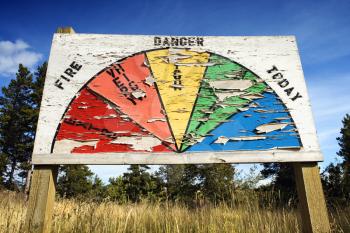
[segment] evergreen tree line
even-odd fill
[[[255,189],[262,191],[277,191],[285,202],[296,199],[296,193],[293,169],[290,164],[284,163],[263,164],[263,168],[260,172],[259,177],[271,179],[269,184],[258,187],[254,185],[238,185],[239,180],[234,180],[235,174],[234,166],[227,164],[188,165],[170,165],[162,166],[154,173],[149,173],[149,167],[144,165],[131,165],[123,175],[110,178],[108,184],[104,184],[101,179],[91,172],[88,166],[78,165],[60,166],[57,187],[58,194],[67,198],[91,198],[97,200],[103,200],[107,199],[119,202],[138,202],[144,199],[159,201],[177,201],[189,203],[195,203],[204,200],[214,202],[229,200],[238,188]],[[18,71],[7,87],[3,87],[0,102],[0,188],[22,191],[28,179],[31,169],[30,163],[43,88],[47,66],[47,62],[38,66],[35,72],[30,72],[24,65],[19,65]],[[340,131],[341,136],[337,138],[340,148],[338,155],[342,162],[335,164],[331,163],[322,173],[322,177],[325,193],[329,201],[334,201],[348,203],[350,199],[350,117],[347,113],[343,120],[343,125]]]
[[[63,166],[61,175],[58,179],[58,183],[57,190],[60,195],[67,198],[78,198],[100,200],[110,200],[122,203],[129,202],[138,202],[143,200],[154,201],[171,201],[192,204],[205,200],[212,202],[217,202],[229,200],[234,190],[234,185],[233,180],[235,168],[229,164],[217,164],[215,165],[169,165],[161,166],[154,174],[150,173],[148,165],[131,165],[123,175],[110,178],[108,184],[104,185],[100,179],[90,171],[88,167],[83,165],[77,165]]]

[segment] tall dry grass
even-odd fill
[[[95,232],[102,233],[106,232],[121,233],[143,233],[147,232],[154,233],[169,233],[206,232],[210,233],[239,232],[245,233],[256,232],[272,233],[277,232],[287,233],[291,232],[295,233],[300,232],[297,219],[297,211],[293,208],[277,208],[272,206],[260,206],[258,195],[252,192],[237,193],[235,197],[233,197],[235,201],[228,204],[206,205],[195,208],[189,208],[181,204],[143,202],[138,204],[125,204],[119,205],[115,203],[107,201],[101,203],[62,199],[56,201],[52,226],[52,232],[63,233],[71,233],[75,232],[84,233],[90,233]],[[6,233],[23,232],[23,227],[26,210],[26,204],[22,196],[16,193],[4,192],[0,192],[0,233]],[[331,217],[333,232],[350,232],[350,208],[345,209],[335,208],[332,212]]]

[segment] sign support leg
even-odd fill
[[[35,165],[33,171],[30,187],[29,199],[26,218],[25,223],[25,232],[36,233],[48,233],[50,232],[52,216],[54,201],[55,201],[56,185],[58,169],[58,166],[52,165]],[[57,29],[56,33],[66,33],[70,34],[75,33],[74,29],[71,27],[61,27]]]
[[[299,207],[301,216],[302,233],[330,233],[330,226],[326,204],[321,182],[319,169],[317,163],[317,162],[304,162],[302,163],[294,163],[294,169],[296,181],[296,186],[298,194],[299,203]]]
[[[37,166],[37,164],[34,168],[30,190],[29,200],[26,218],[25,224],[25,228],[26,232],[45,233],[50,231],[53,208],[55,198],[55,194],[57,173],[57,166],[47,165],[43,165]]]

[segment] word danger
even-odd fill
[[[66,82],[70,82],[71,78],[73,78],[82,67],[82,65],[80,65],[74,61],[70,64],[70,66],[59,76],[61,77],[56,80],[54,85],[60,89],[64,90],[63,86],[63,83]]]
[[[267,73],[272,74],[272,79],[277,80],[277,84],[282,88],[285,88],[284,91],[290,98],[293,101],[297,100],[297,99],[302,97],[302,96],[299,92],[295,91],[295,88],[291,86],[289,82],[283,75],[278,69],[276,66],[274,66],[269,70],[267,70]]]
[[[154,46],[174,47],[179,46],[203,46],[204,42],[204,38],[202,37],[154,37]]]

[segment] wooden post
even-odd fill
[[[301,221],[302,229],[303,233],[330,233],[330,226],[326,204],[321,182],[320,176],[320,172],[318,166],[316,162],[310,162],[308,163],[295,163],[294,167],[299,203],[299,207],[301,215]]]
[[[53,208],[55,197],[55,190],[57,174],[57,167],[48,165],[43,165],[39,166],[35,166],[33,172],[28,205],[25,226],[26,233],[27,232],[39,233],[50,232],[51,221]]]
[[[71,27],[61,27],[57,29],[56,33],[66,33],[70,34],[75,33],[74,29]]]
[[[54,201],[55,199],[56,183],[58,167],[55,165],[36,165],[33,170],[32,179],[30,189],[29,200],[25,224],[25,232],[36,233],[48,233],[50,232],[52,216]],[[57,28],[57,33],[75,33],[73,28],[69,27]]]

